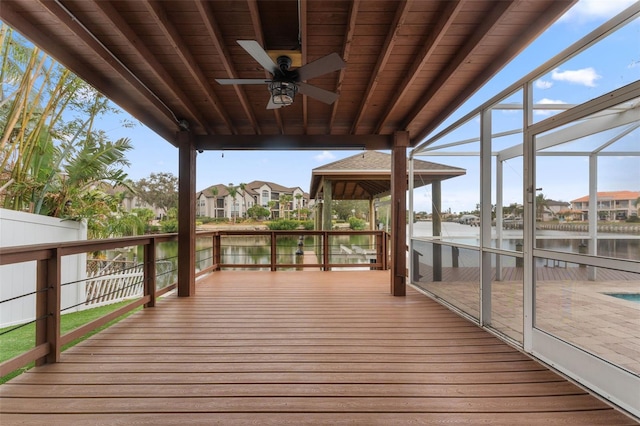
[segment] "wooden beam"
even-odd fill
[[[407,266],[406,259],[407,248],[406,239],[407,233],[406,228],[407,224],[406,215],[407,170],[407,159],[406,152],[409,145],[409,136],[408,132],[395,132],[394,146],[391,151],[391,198],[392,202],[390,227],[391,231],[392,256],[391,273],[391,294],[395,296],[406,296],[406,270]]]
[[[382,49],[372,73],[366,90],[364,94],[358,111],[351,128],[351,134],[357,134],[359,126],[369,105],[370,100],[375,92],[379,79],[379,75],[384,69],[388,61],[395,46],[395,43],[401,28],[409,12],[412,0],[402,0],[398,6],[394,20],[391,25]]]
[[[348,64],[355,31],[356,23],[360,4],[360,0],[352,0],[350,7],[346,35],[344,41],[342,58]],[[331,133],[337,116],[340,99],[339,97],[332,105],[331,115],[329,123],[329,133]],[[338,80],[336,88],[336,93],[340,94],[348,66],[339,70]]]
[[[231,59],[231,55],[226,47],[221,31],[213,13],[211,11],[209,2],[197,1],[194,3],[203,20],[206,31],[208,32],[219,58],[220,62],[223,66],[229,78],[234,79],[239,78]],[[246,94],[243,88],[237,84],[233,86],[239,102],[253,127],[256,134],[262,134],[257,119],[250,105]],[[216,132],[209,132],[212,134]]]
[[[508,10],[517,6],[516,1],[501,2],[495,2],[493,8],[486,15],[479,26],[443,70],[438,74],[438,78],[429,85],[427,90],[422,95],[419,102],[407,116],[401,127],[408,130],[420,114],[437,94],[465,63],[471,58],[476,50],[482,48],[482,40],[486,38],[503,16]],[[478,78],[474,78],[476,88],[485,83]]]
[[[77,20],[67,14],[53,2],[44,1],[40,2],[50,13],[66,25],[70,33],[91,48],[102,62],[94,67],[71,52],[63,44],[51,44],[50,36],[14,10],[10,2],[0,1],[0,15],[3,21],[24,35],[37,46],[45,46],[48,54],[84,80],[90,82],[100,92],[108,95],[110,99],[167,140],[172,140],[166,130],[169,123],[175,123],[175,129],[179,128],[171,111],[155,99],[150,92],[139,84],[127,70],[109,56],[105,50],[78,25]],[[131,86],[131,91],[138,91],[150,104],[149,108],[143,108],[131,101],[128,91],[113,90],[115,84],[113,78],[101,78],[109,73],[119,77]],[[151,105],[156,111],[152,114]],[[103,72],[106,68],[112,72]]]
[[[200,89],[203,96],[226,125],[230,132],[234,135],[238,133],[230,117],[212,89],[211,85],[191,53],[189,47],[181,37],[177,29],[167,16],[161,2],[153,0],[148,0],[143,2],[153,21],[162,32],[172,46],[174,51],[182,62],[184,66]]]
[[[318,150],[326,149],[347,150],[387,150],[393,147],[393,135],[267,135],[216,135],[214,136],[194,136],[194,145],[197,150]]]
[[[190,132],[184,131],[177,134],[177,144],[179,148],[179,172],[178,229],[178,297],[187,297],[195,295],[195,226],[196,204],[195,194],[196,190],[196,151],[194,147]]]
[[[247,4],[249,8],[251,18],[251,22],[254,29],[256,40],[262,47],[266,49],[263,30],[258,7],[257,0],[247,0]],[[277,108],[272,110],[279,130],[281,134],[285,133],[284,129],[284,125],[281,114],[280,109]],[[265,77],[270,80],[273,76],[267,71],[265,69]]]
[[[308,10],[307,0],[299,0],[299,24],[300,38],[301,60],[301,64],[304,65],[308,63],[308,59],[307,54],[308,50],[307,46],[308,40],[307,14]],[[306,134],[308,130],[308,97],[305,95],[302,96],[302,121],[303,133]]]
[[[146,63],[150,71],[172,94],[188,114],[184,118],[191,122],[196,123],[210,133],[215,133],[212,126],[209,125],[208,121],[181,88],[173,79],[160,62],[123,18],[110,2],[104,1],[99,1],[95,3],[105,22],[109,22],[112,29],[120,35],[124,43],[131,49],[136,51],[141,62]],[[139,73],[138,78],[142,77]]]
[[[443,9],[439,13],[440,16],[433,30],[428,33],[420,51],[416,56],[415,60],[406,72],[403,80],[390,102],[387,103],[387,107],[378,124],[375,133],[380,133],[384,131],[384,126],[397,107],[401,105],[405,95],[412,90],[413,84],[419,76],[422,69],[432,56],[460,11],[466,0],[453,1],[445,2]]]
[[[421,130],[421,132],[412,136],[412,146],[418,144],[425,138],[439,125],[486,82],[493,76],[512,58],[525,48],[528,42],[534,39],[543,32],[546,28],[552,24],[550,17],[560,16],[574,4],[575,0],[557,0],[550,5],[546,12],[528,26],[525,31],[504,50],[500,56],[491,61],[485,70],[474,78],[474,84],[470,85],[457,96],[431,120],[431,124]]]

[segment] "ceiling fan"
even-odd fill
[[[273,76],[273,79],[215,79],[220,85],[245,85],[268,84],[268,90],[272,94],[266,109],[274,109],[293,104],[295,93],[299,92],[325,103],[331,104],[338,98],[338,94],[309,84],[304,81],[344,68],[346,64],[337,53],[330,54],[296,69],[291,70],[292,58],[286,55],[278,56],[275,63],[267,52],[255,40],[237,40],[238,44]]]

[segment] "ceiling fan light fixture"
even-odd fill
[[[272,81],[269,85],[269,90],[271,94],[273,104],[286,106],[292,104],[294,100],[295,95],[298,89],[296,84],[292,82],[282,81]]]

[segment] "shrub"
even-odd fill
[[[280,219],[273,221],[269,222],[267,225],[270,230],[294,230],[298,228],[300,222],[286,219]]]
[[[313,230],[315,226],[314,221],[310,220],[306,220],[308,221],[302,221],[301,223],[305,230]]]
[[[247,209],[247,215],[251,218],[257,219],[261,218],[265,218],[269,216],[271,214],[270,213],[269,209],[259,205],[255,205]]]
[[[349,227],[353,230],[364,230],[366,226],[366,222],[364,220],[354,217],[350,217],[349,220]]]
[[[636,223],[640,222],[640,217],[636,215],[634,216],[629,216],[626,220],[626,222],[631,223]]]
[[[147,225],[145,232],[147,234],[152,234],[159,233],[161,230],[160,226],[156,225]]]
[[[162,232],[165,233],[173,233],[178,232],[178,221],[175,219],[170,219],[160,223],[160,227]]]

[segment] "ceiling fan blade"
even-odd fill
[[[271,80],[265,79],[216,79],[216,83],[217,82],[222,85],[250,85],[263,84],[267,84],[271,82]]]
[[[280,108],[284,106],[283,104],[276,104],[274,103],[272,98],[270,96],[266,109],[270,110],[271,109],[276,109]]]
[[[347,65],[338,54],[334,52],[317,60],[300,67],[297,72],[301,81],[305,81],[321,75],[326,74],[343,68]]]
[[[272,74],[275,74],[278,69],[277,65],[276,65],[263,48],[261,45],[254,40],[237,40],[237,43],[247,51],[264,69],[268,71]]]
[[[316,99],[327,104],[331,104],[337,100],[339,96],[338,94],[306,83],[300,82],[302,83],[298,83],[298,92]]]

